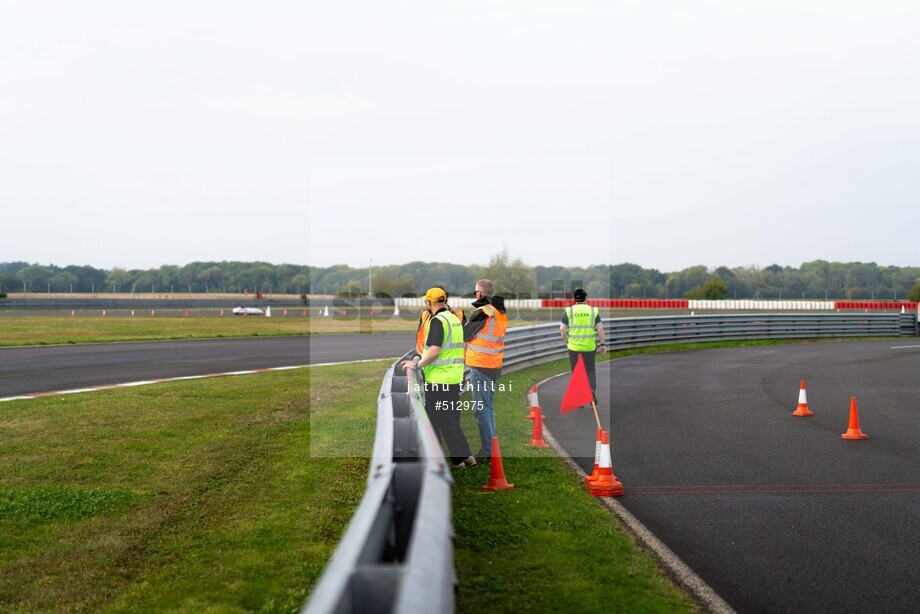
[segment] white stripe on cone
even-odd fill
[[[600,444],[600,456],[598,465],[600,469],[612,469],[612,462],[609,444]]]

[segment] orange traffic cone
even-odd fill
[[[506,481],[504,472],[503,465],[498,438],[493,436],[491,448],[491,462],[490,479],[488,484],[483,486],[483,490],[505,490],[513,488],[515,484],[510,484]]]
[[[185,311],[185,317],[189,317],[189,311],[187,308]]]
[[[842,439],[851,440],[861,440],[866,439],[869,437],[862,432],[860,426],[856,398],[851,396],[850,405],[850,409],[848,429],[847,432],[841,435]]]
[[[798,404],[797,409],[793,412],[792,416],[811,416],[814,414],[808,409],[805,382],[801,380],[800,386]]]
[[[222,308],[219,315],[219,317],[224,317],[224,311]]]
[[[106,317],[106,310],[103,310],[102,313],[102,317]]]
[[[541,413],[538,397],[537,389],[537,385],[533,385],[530,397],[530,411],[525,417],[530,420],[535,419],[536,415]]]
[[[283,311],[283,316],[281,317],[287,317],[287,311],[285,308]]]
[[[151,312],[151,317],[155,317],[155,310],[152,309]]]
[[[70,317],[74,317],[75,315],[75,310],[72,310],[70,315],[72,316]]]
[[[543,422],[541,410],[537,406],[534,421],[531,443],[527,444],[532,447],[545,448],[549,447],[543,439]]]
[[[600,460],[601,446],[603,430],[599,428],[597,430],[596,436],[595,457],[593,470],[591,475],[584,478],[587,487],[589,481],[593,481],[598,479],[600,475]]]
[[[586,483],[591,494],[595,496],[621,496],[623,493],[623,485],[613,473],[609,444],[609,438],[607,432],[603,431],[602,435],[600,461],[599,468],[599,475],[597,479]]]

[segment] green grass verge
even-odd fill
[[[496,417],[507,480],[516,485],[512,490],[493,493],[481,490],[489,478],[489,464],[454,471],[456,486],[454,501],[457,570],[460,581],[457,612],[608,612],[612,611],[684,612],[697,610],[697,604],[667,577],[650,554],[636,544],[619,522],[588,492],[575,474],[551,451],[528,447],[533,423],[523,417],[529,411],[526,394],[535,382],[568,369],[568,359],[502,376],[501,380],[510,390],[496,392]],[[474,417],[470,414],[462,416],[463,429],[473,449],[478,448],[479,436]]]
[[[305,318],[302,310],[292,309],[287,317],[282,316],[283,310],[275,310],[272,318],[231,316],[218,317],[219,311],[193,312],[193,317],[157,315],[151,318],[146,311],[133,317],[127,312],[113,312],[104,317],[97,313],[91,315],[84,313],[75,317],[51,315],[43,316],[0,314],[0,346],[58,345],[111,342],[199,339],[233,337],[295,335],[413,333],[417,331],[417,313],[403,310],[401,317],[370,316],[370,309],[363,310],[360,317],[354,317],[355,311],[347,318],[316,317],[311,310]],[[539,323],[528,319],[519,319],[512,322],[512,327]]]
[[[14,316],[7,314],[0,318],[0,346],[55,345],[86,343],[192,339],[235,337],[325,334],[415,332],[415,324],[396,319],[382,320],[360,319],[335,321],[330,318],[303,317],[299,314],[286,317],[248,317],[232,316],[218,317],[215,311],[213,316],[176,317],[115,315],[89,317],[43,316]]]
[[[310,450],[310,405],[348,417],[347,421],[326,421],[327,436],[360,442],[357,446],[369,451],[374,433],[375,398],[385,363],[362,364],[140,387],[0,404],[0,611],[145,610],[286,612],[296,610],[320,574],[363,493],[367,474],[367,457],[317,458]],[[348,381],[348,391],[332,396],[320,392],[341,389],[341,381]]]

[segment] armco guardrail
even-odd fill
[[[451,495],[453,483],[446,460],[425,414],[421,394],[412,390],[411,379],[396,372],[398,361],[385,373],[378,402],[377,428],[367,490],[345,534],[311,596],[302,611],[315,614],[373,612],[413,613],[418,612],[452,612],[456,579],[453,561],[453,532],[451,520]],[[734,314],[624,318],[603,320],[609,350],[665,344],[727,340],[790,338],[917,336],[918,324],[915,314]],[[506,335],[505,371],[512,371],[566,356],[560,336],[558,323],[511,328]]]
[[[376,434],[367,489],[355,514],[303,611],[310,613],[351,612],[448,613],[453,611],[456,576],[453,562],[452,495],[453,482],[448,465],[426,415],[420,393],[413,391],[412,377],[396,373],[398,361],[385,373],[379,396]]]

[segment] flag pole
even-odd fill
[[[597,423],[598,429],[602,429],[598,414],[596,404],[593,400],[592,402],[592,406],[594,411],[595,418]]]

